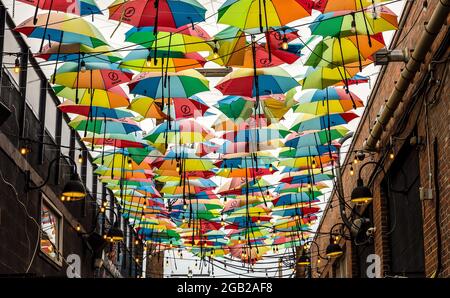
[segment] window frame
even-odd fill
[[[44,258],[50,261],[60,267],[62,267],[63,263],[63,240],[64,218],[62,213],[58,209],[44,193],[41,196],[40,215],[39,213],[40,234],[39,249]],[[44,206],[49,210],[56,216],[58,221],[57,228],[57,247],[58,253],[56,258],[53,258],[44,251],[41,246],[42,236],[44,232],[42,229],[42,210]]]

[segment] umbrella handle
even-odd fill
[[[48,14],[46,22],[44,29],[44,31],[41,42],[39,50],[39,52],[42,52],[43,44],[44,44],[45,36],[46,35],[49,22],[50,16],[52,9],[54,0],[51,0],[50,4],[50,8]]]
[[[39,8],[40,2],[40,0],[38,0],[35,11],[33,19],[33,25],[36,25],[37,23],[37,16]],[[14,0],[13,4],[14,6],[12,7],[15,7],[15,0]],[[14,13],[13,16],[14,18]]]

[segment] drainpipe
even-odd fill
[[[336,187],[337,187],[336,191],[338,195],[339,204],[341,216],[341,218],[346,227],[351,231],[352,224],[347,217],[345,211],[345,198],[344,194],[342,177],[341,172],[340,148],[340,145],[337,149],[336,172],[336,178],[337,182]],[[337,142],[341,145],[347,140],[351,138],[354,134],[353,132],[349,132]]]
[[[376,151],[377,142],[379,141],[383,132],[383,127],[386,127],[389,122],[415,76],[426,56],[437,35],[446,21],[450,8],[450,0],[439,0],[439,1],[428,23],[425,27],[420,38],[417,43],[413,52],[396,85],[389,98],[381,115],[377,118],[376,123],[370,132],[369,137],[364,144],[364,149],[370,151]]]

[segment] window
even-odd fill
[[[40,245],[40,249],[46,256],[57,264],[62,266],[62,226],[63,224],[62,219],[62,215],[47,198],[43,195],[41,203],[41,230]]]

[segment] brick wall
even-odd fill
[[[439,165],[437,181],[440,189],[440,224],[442,232],[442,266],[441,277],[450,277],[449,260],[449,187],[448,179],[450,172],[448,158],[450,152],[449,143],[449,101],[448,64],[444,63],[433,64],[435,68],[433,76],[442,80],[440,85],[426,83],[430,87],[425,97],[426,102],[434,102],[429,108],[428,114],[431,170],[433,173],[433,140],[437,138],[438,148],[437,156]],[[382,69],[379,77],[358,128],[349,151],[361,149],[364,143],[381,107],[389,96],[404,65],[403,63],[391,63]],[[412,100],[414,91],[422,80],[426,77],[430,63],[435,55],[441,44],[445,44],[445,38],[449,25],[445,25],[432,45],[426,59],[397,109],[393,118],[385,129],[380,142],[379,151],[372,156],[373,160],[378,161],[386,154],[386,149],[390,141],[390,136],[398,126],[399,120],[409,107]],[[414,49],[415,44],[424,29],[424,22],[428,21],[438,1],[428,1],[429,9],[423,13],[421,1],[409,1],[406,6],[404,21],[394,39],[392,48],[402,49],[406,47],[410,49]],[[377,230],[374,237],[375,253],[381,256],[382,273],[389,272],[389,240],[386,234],[389,229],[388,222],[388,210],[380,188],[384,174],[380,172],[373,181],[373,212],[374,224]],[[433,183],[433,200],[427,200],[422,202],[424,247],[425,253],[425,276],[431,276],[436,269],[437,263],[437,241],[435,219],[436,193]],[[318,229],[316,239],[323,252],[328,244],[328,237],[323,237],[321,233],[327,233],[332,225],[341,221],[336,195],[330,199],[330,203],[333,208],[327,207]],[[408,122],[401,136],[405,137],[410,130],[417,126],[418,135],[426,138],[426,118],[424,104],[417,104],[409,114]],[[421,146],[419,151],[420,169],[420,185],[428,188],[429,171],[427,146]],[[349,175],[349,166],[343,168],[342,173],[345,197],[348,197],[355,186],[357,177]],[[342,240],[340,244],[345,246],[346,252],[345,257],[350,265],[347,273],[348,277],[357,276],[356,263],[352,257],[350,243]],[[364,181],[368,181],[374,171],[374,166],[368,165],[364,170],[363,177]],[[332,270],[331,261],[325,266],[326,260],[322,265],[323,277],[328,275]],[[394,147],[397,153],[405,140],[395,140]],[[383,163],[384,168],[388,170],[392,162],[388,157]],[[447,57],[449,53],[447,44],[441,59]],[[344,164],[350,163],[354,156],[349,154]],[[314,256],[315,249],[313,249],[313,265],[318,261]],[[353,165],[356,174],[360,165]],[[416,25],[411,29],[416,20]],[[366,158],[365,163],[370,159]]]

